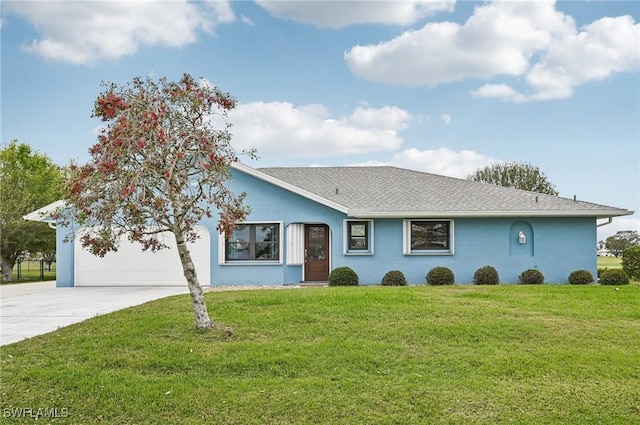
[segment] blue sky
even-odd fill
[[[251,167],[386,164],[464,178],[477,168],[496,161],[528,162],[541,168],[563,196],[639,211],[640,203],[640,1],[509,1],[505,2],[435,1],[272,1],[169,1],[3,1],[1,36],[1,141],[19,140],[48,155],[55,163],[86,162],[100,122],[89,117],[102,80],[125,84],[136,76],[179,78],[184,72],[204,78],[236,97],[239,103],[230,116],[236,149],[257,148],[260,160],[247,162]],[[599,239],[625,229],[640,230],[639,212],[599,229]]]

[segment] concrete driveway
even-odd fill
[[[4,285],[0,286],[0,345],[5,345],[38,335],[54,331],[59,328],[97,316],[139,304],[177,294],[188,294],[187,286],[181,287],[90,287],[56,288],[55,282],[44,282]]]

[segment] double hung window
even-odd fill
[[[358,255],[356,254],[369,255],[373,254],[373,220],[344,220],[344,233],[345,237],[344,244],[344,250],[345,254]]]

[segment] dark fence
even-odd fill
[[[43,280],[55,279],[56,267],[56,261],[48,262],[43,259],[18,259],[13,270],[12,277],[16,279]]]

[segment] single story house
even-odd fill
[[[361,284],[379,284],[385,272],[401,269],[410,284],[424,284],[427,272],[438,265],[452,269],[457,283],[470,283],[478,267],[490,265],[498,270],[502,282],[515,283],[523,269],[536,268],[544,274],[547,282],[563,283],[574,270],[585,269],[596,275],[597,226],[610,223],[613,217],[633,214],[629,210],[570,199],[387,166],[365,167],[313,167],[256,169],[238,163],[233,165],[229,186],[234,192],[247,192],[246,203],[253,209],[248,218],[237,226],[229,238],[217,233],[215,218],[199,223],[200,239],[190,247],[202,285],[283,285],[327,281],[330,271],[341,266],[351,267],[359,276]],[[62,241],[70,229],[57,227],[57,286],[126,285],[185,285],[176,249],[147,253],[124,239],[118,252],[96,257],[81,249],[79,243]],[[47,221],[46,212],[61,204],[55,203],[27,215],[26,219]]]

